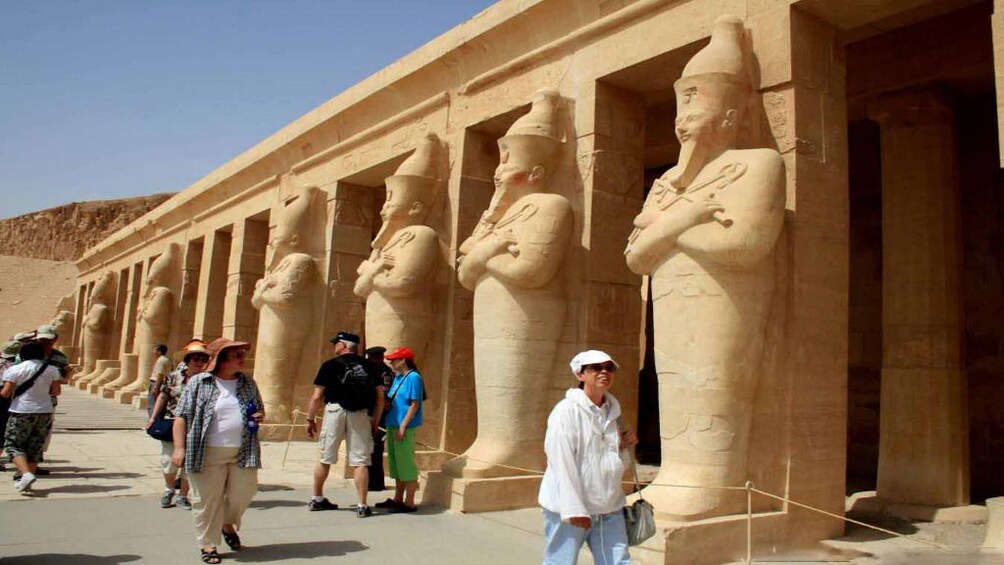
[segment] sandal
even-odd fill
[[[230,533],[224,530],[222,532],[222,536],[225,542],[231,550],[236,551],[241,550],[241,540],[236,532]]]
[[[207,552],[205,549],[200,549],[202,562],[209,564],[220,564],[222,561],[222,557],[215,548]]]

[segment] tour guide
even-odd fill
[[[360,339],[357,335],[342,331],[330,340],[334,348],[335,357],[322,364],[314,381],[315,389],[309,404],[307,422],[307,435],[312,438],[317,431],[316,415],[322,404],[326,405],[323,426],[320,435],[320,457],[315,467],[312,497],[307,507],[312,511],[337,509],[337,505],[330,502],[323,496],[323,487],[330,470],[330,465],[337,462],[338,450],[343,439],[345,440],[348,463],[354,470],[354,480],[358,495],[357,517],[371,516],[372,511],[367,504],[368,472],[373,448],[373,439],[384,404],[383,388],[379,370],[368,361],[357,354]]]
[[[546,543],[543,564],[548,565],[572,565],[577,563],[579,551],[583,543],[588,543],[595,561],[615,565],[630,564],[626,527],[622,511],[625,499],[621,483],[625,465],[620,456],[621,445],[637,443],[636,435],[630,430],[618,431],[618,420],[621,414],[619,402],[608,392],[618,366],[607,353],[595,349],[577,354],[569,364],[580,386],[567,391],[564,399],[555,406],[548,419],[545,443],[547,466],[541,485],[538,501],[544,512]]]

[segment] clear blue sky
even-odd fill
[[[493,4],[492,0],[201,0],[12,0],[3,2],[0,23],[0,195],[0,219],[75,201],[117,198],[180,190],[318,105]]]

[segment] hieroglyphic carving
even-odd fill
[[[747,459],[753,408],[775,282],[773,251],[783,224],[785,197],[785,168],[780,154],[770,149],[736,150],[736,137],[752,90],[742,52],[743,23],[738,18],[727,16],[717,19],[710,44],[691,59],[675,86],[677,101],[676,133],[682,147],[678,164],[656,181],[641,213],[635,218],[635,229],[625,253],[630,270],[651,277],[654,323],[655,362],[659,377],[662,466],[654,483],[672,483],[711,488],[647,487],[644,495],[660,513],[684,520],[736,513],[744,509],[744,497],[714,487],[741,486],[747,478]]]
[[[464,455],[448,464],[445,471],[453,476],[484,477],[520,474],[502,465],[531,469],[543,468],[543,432],[548,411],[546,391],[561,330],[564,323],[567,297],[561,270],[573,231],[573,211],[566,197],[547,191],[563,145],[556,130],[560,99],[556,92],[541,92],[535,98],[530,112],[518,119],[499,142],[500,162],[495,175],[496,192],[470,237],[460,246],[461,258],[457,276],[464,287],[474,291],[474,356],[478,427],[477,438]]]

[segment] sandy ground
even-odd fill
[[[16,332],[32,330],[38,326],[51,320],[54,315],[59,300],[74,289],[77,273],[75,265],[71,262],[52,261],[0,255],[0,337],[4,340]]]

